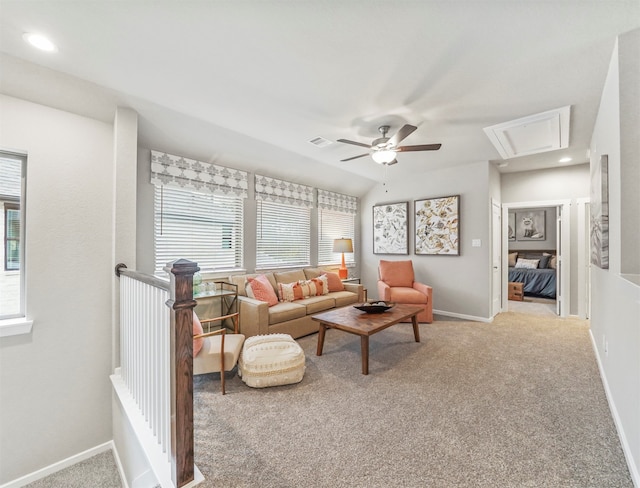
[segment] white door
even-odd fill
[[[492,202],[492,289],[492,317],[501,312],[502,308],[501,301],[501,292],[502,288],[501,275],[501,258],[502,254],[501,250],[502,242],[501,235],[502,237],[501,209],[499,204]]]

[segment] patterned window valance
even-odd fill
[[[255,174],[255,188],[256,200],[285,203],[309,208],[313,208],[313,188],[308,186],[289,182]]]
[[[357,198],[352,196],[346,195],[324,190],[318,189],[318,208],[327,210],[331,210],[352,214],[357,214]]]
[[[151,151],[151,183],[157,186],[169,186],[194,190],[198,192],[222,195],[231,195],[243,198],[248,198],[248,173],[243,171],[172,155],[163,152]]]

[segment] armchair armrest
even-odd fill
[[[391,287],[385,282],[381,280],[379,280],[377,285],[378,289],[378,299],[381,300],[386,301],[390,301],[391,297]]]
[[[422,283],[413,281],[413,288],[417,290],[426,295],[427,295],[428,299],[428,303],[432,304],[432,295],[433,291],[432,287]]]

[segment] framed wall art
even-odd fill
[[[545,210],[531,210],[529,211],[516,211],[516,237],[518,241],[546,240],[546,214]]]
[[[374,254],[408,254],[408,202],[400,202],[373,206],[373,250]]]
[[[608,177],[608,155],[602,155],[596,164],[592,165],[591,182],[590,221],[590,245],[591,263],[603,269],[609,269],[609,212]]]
[[[415,200],[415,254],[438,255],[459,255],[459,205],[460,195],[443,197]]]
[[[514,241],[516,240],[515,233],[515,212],[509,212],[508,215],[508,240],[510,241]]]

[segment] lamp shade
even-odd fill
[[[352,239],[348,238],[341,238],[339,239],[335,239],[333,245],[333,252],[338,253],[353,253],[353,246]]]

